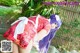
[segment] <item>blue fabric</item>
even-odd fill
[[[47,53],[49,47],[52,39],[53,39],[55,35],[57,30],[60,28],[60,27],[62,23],[60,18],[57,22],[57,18],[56,20],[57,16],[56,18],[55,14],[54,14],[50,16],[50,24],[55,23],[59,26],[58,27],[54,29],[51,29],[48,35],[41,40],[39,42],[39,50],[40,48],[39,53]]]

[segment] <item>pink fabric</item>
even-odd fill
[[[50,29],[50,24],[48,20],[49,19],[44,18],[46,17],[41,16],[40,15],[39,20],[37,31],[38,32],[42,29],[46,29],[44,30],[49,31]],[[30,20],[33,20],[34,23],[36,19],[36,16],[29,17]]]
[[[14,36],[15,29],[18,24],[20,21],[19,21],[10,27],[4,34],[5,35],[3,35],[6,39],[11,40],[17,44],[21,47],[23,48],[27,47],[28,43],[29,45],[30,40],[34,39],[34,38],[36,34],[35,30],[36,31],[39,32],[40,30],[45,29],[47,31],[49,31],[50,27],[50,25],[47,19],[41,16],[40,17],[38,20],[39,20],[38,25],[37,31],[33,24],[29,21],[28,22],[25,26],[24,32],[20,34],[16,34],[18,35],[17,39],[14,39],[13,35]],[[33,16],[28,18],[33,21],[35,24],[36,19],[36,16]]]

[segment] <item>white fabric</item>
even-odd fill
[[[50,19],[47,20],[50,22]]]
[[[39,51],[39,42],[36,40],[38,40],[37,37],[37,32],[34,38],[34,43],[33,43],[35,48]],[[36,16],[36,22],[35,27],[37,30],[38,26],[38,23],[40,15],[38,14],[37,18]]]
[[[61,20],[60,19],[58,15],[55,15],[57,21]]]
[[[35,28],[37,29],[38,27],[38,23],[40,15],[39,14],[36,18]],[[38,40],[37,39],[37,34],[36,34],[34,38],[34,41]],[[35,32],[37,33],[37,31]]]
[[[28,18],[24,17],[20,17],[19,20],[21,20],[18,25],[17,24],[14,34],[13,38],[14,37],[16,40],[17,38],[17,34],[20,34],[24,32],[25,24],[27,24],[28,20]]]
[[[38,16],[36,18],[36,23],[35,26],[37,30],[38,25],[38,21],[40,20],[38,20],[40,16],[38,13]]]

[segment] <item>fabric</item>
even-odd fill
[[[39,21],[37,31],[38,33],[41,29],[45,29],[47,31],[51,30],[50,29],[50,24],[48,20],[49,19],[44,18],[46,17],[40,16],[38,20],[39,20],[38,23]],[[28,18],[31,20],[33,20],[34,24],[36,21],[36,16],[32,16]]]
[[[40,16],[32,16],[28,18],[30,19],[28,19],[24,17],[19,18],[19,20],[18,20],[11,24],[13,25],[5,32],[3,36],[7,39],[10,40],[11,40],[20,46],[20,47],[25,48],[26,48],[30,41],[30,40],[34,40],[34,38],[38,32],[42,30],[43,29],[47,30],[46,31],[50,30],[50,24],[48,20],[48,19],[45,18],[45,17],[38,15]],[[36,22],[37,22],[37,23],[36,24]],[[21,31],[20,32],[20,30],[21,30]]]
[[[61,20],[58,15],[53,14],[53,15],[50,16],[50,24],[56,23],[58,25],[55,29],[51,29],[48,35],[41,40],[39,42],[39,53],[47,53],[49,47],[52,39],[53,39],[57,31],[60,27],[62,23]]]

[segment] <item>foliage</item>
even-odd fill
[[[52,14],[59,14],[58,7],[57,5],[45,5],[43,2],[47,1],[45,0],[0,0],[0,17],[1,21],[0,19],[1,23],[0,28],[1,28],[6,25],[8,26],[9,25],[14,21],[17,19],[18,19],[18,17],[22,16],[26,16],[27,17],[39,14],[44,16],[48,18],[50,18],[48,17]],[[6,23],[5,24],[5,22],[6,22]],[[3,31],[4,31],[4,30],[3,29]]]
[[[23,0],[0,0],[0,4],[6,6],[13,6],[16,5],[14,6],[21,5],[23,1]]]
[[[41,14],[41,15],[48,16],[54,13],[57,13],[57,10],[58,9],[57,6],[52,5],[52,6],[48,6],[43,4],[43,0],[39,0],[37,1],[37,0],[31,0],[28,2],[22,0],[17,0],[17,1],[16,0],[7,0],[6,2],[5,0],[0,0],[0,4],[5,6],[10,6],[10,7],[13,6],[14,7],[14,6],[19,6],[19,7],[22,7],[22,13],[21,13],[21,16],[28,16],[28,17],[33,15],[36,15],[36,14]],[[7,10],[7,11],[5,11],[7,13],[8,10],[10,10],[8,8],[4,10]],[[3,14],[5,15],[3,11]],[[0,10],[1,12],[2,10]],[[46,2],[44,1],[44,2]],[[8,10],[7,9],[8,9]],[[12,12],[12,11],[11,12]],[[46,13],[45,13],[46,12]]]

